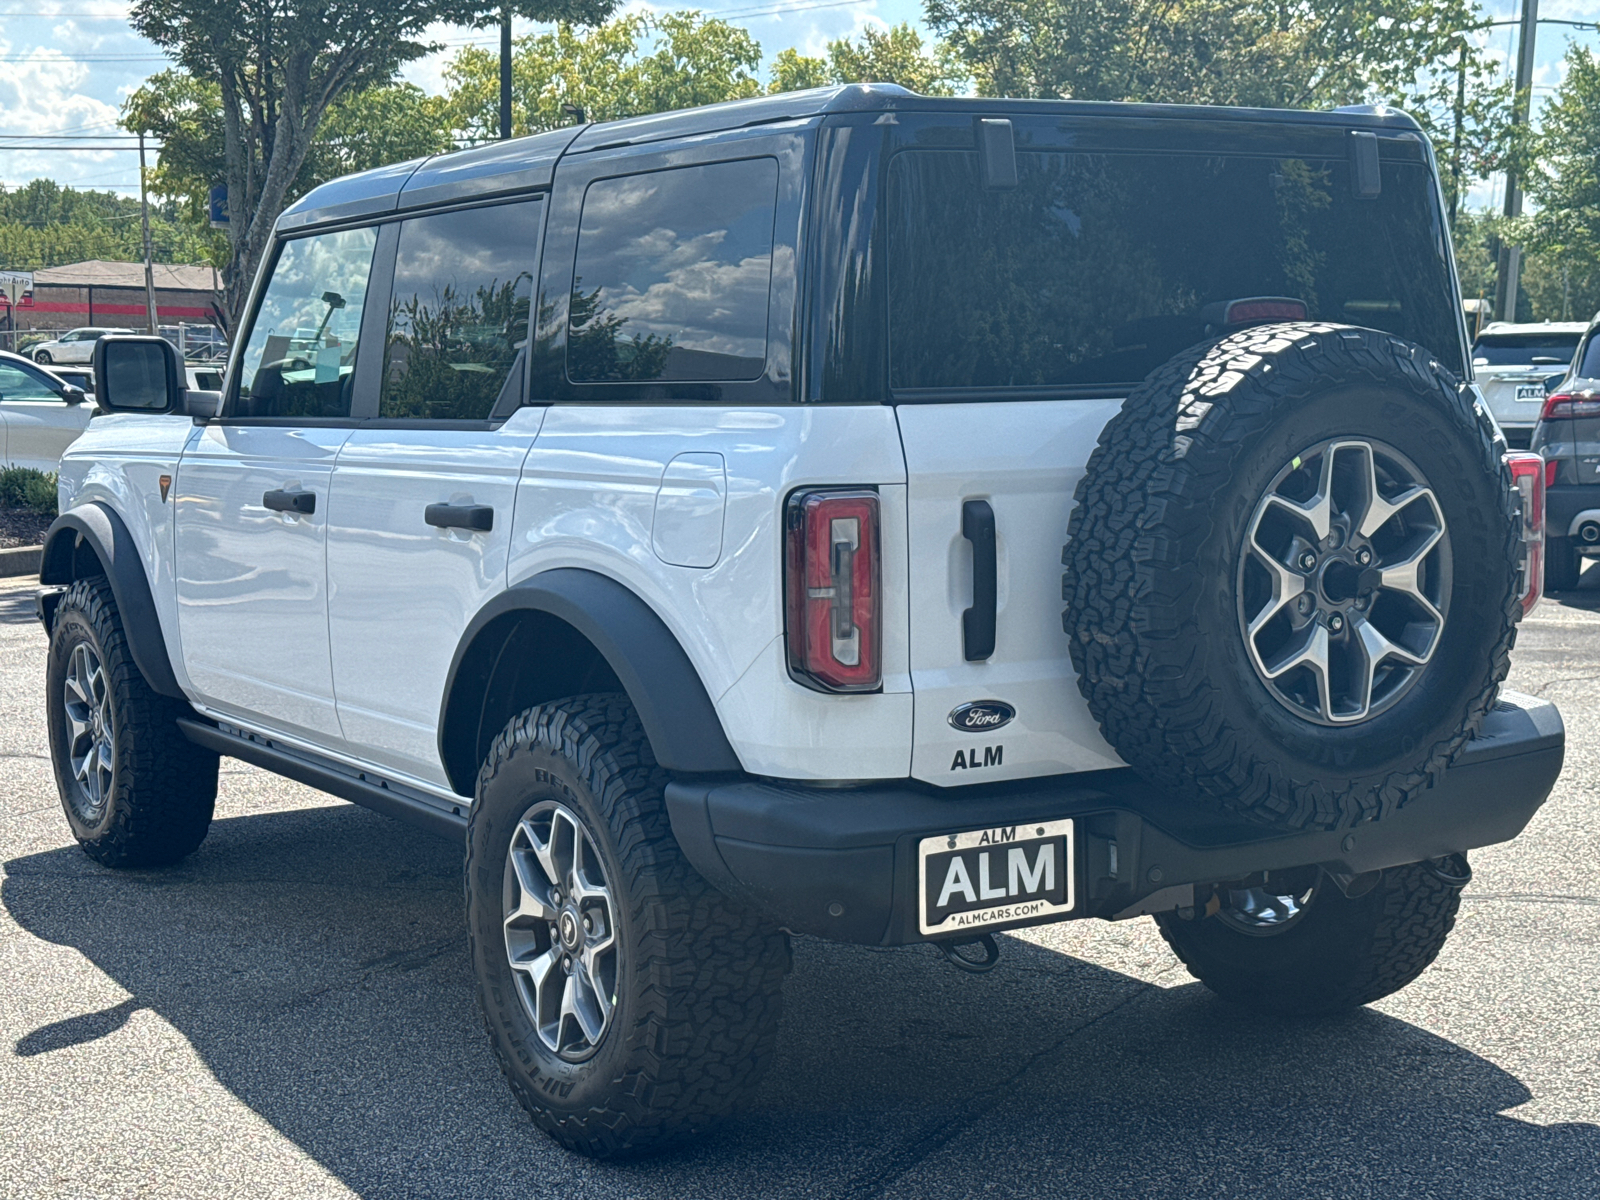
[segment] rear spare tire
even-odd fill
[[[1081,689],[1110,744],[1130,766],[1164,788],[1289,829],[1330,829],[1379,818],[1400,807],[1444,769],[1482,722],[1507,671],[1517,615],[1518,512],[1498,433],[1467,391],[1423,349],[1377,331],[1311,322],[1256,327],[1185,352],[1145,379],[1103,431],[1078,488],[1065,557],[1064,620]]]

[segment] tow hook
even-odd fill
[[[997,941],[991,933],[984,933],[972,941],[959,943],[943,941],[935,943],[946,959],[954,966],[966,972],[976,974],[986,973],[996,966],[1000,957],[1000,950]],[[982,960],[969,957],[960,951],[966,947],[980,947],[985,954]]]
[[[1472,878],[1472,871],[1464,853],[1453,854],[1429,860],[1424,864],[1427,870],[1446,885],[1460,889],[1468,885]]]

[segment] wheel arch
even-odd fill
[[[438,744],[442,763],[454,792],[471,797],[480,766],[494,738],[512,716],[530,706],[587,691],[622,690],[633,702],[658,762],[673,773],[702,775],[738,772],[742,768],[701,679],[680,643],[653,609],[625,585],[598,573],[576,567],[544,571],[494,597],[474,618],[458,643],[446,680],[439,721]]]
[[[41,585],[66,585],[97,574],[107,577],[134,661],[154,692],[180,700],[186,699],[174,673],[145,568],[133,535],[115,511],[101,502],[88,502],[61,514],[49,528],[42,553],[40,577]]]

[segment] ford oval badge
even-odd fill
[[[949,724],[957,730],[974,733],[987,733],[1004,727],[1015,717],[1016,711],[1011,705],[997,700],[985,700],[964,704],[952,710],[948,718]]]

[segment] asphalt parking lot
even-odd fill
[[[480,1030],[460,913],[459,850],[400,824],[227,760],[216,821],[201,851],[170,872],[112,873],[93,864],[71,842],[49,771],[41,709],[45,638],[32,617],[32,583],[0,580],[0,1197],[839,1197],[1592,1197],[1600,1192],[1600,783],[1600,566],[1577,593],[1544,605],[1522,629],[1510,686],[1558,700],[1568,725],[1567,765],[1554,795],[1519,842],[1478,852],[1457,928],[1438,963],[1407,991],[1351,1016],[1313,1023],[1265,1019],[1222,1005],[1188,977],[1147,921],[1069,924],[1006,939],[1002,965],[985,977],[962,976],[926,947],[877,952],[798,939],[778,1062],[752,1105],[718,1133],[664,1158],[613,1166],[569,1156],[533,1129],[502,1083]]]

